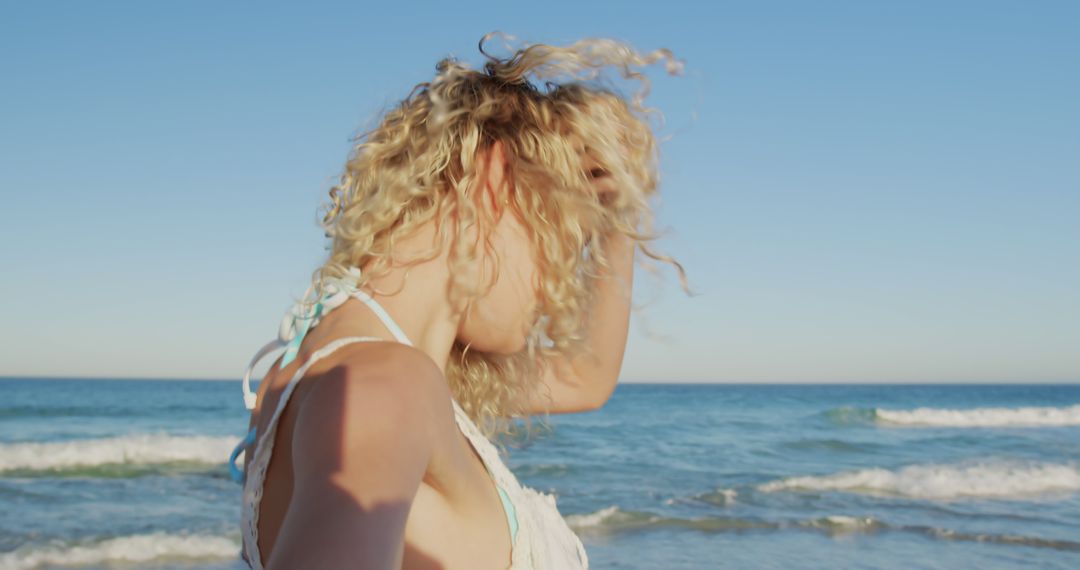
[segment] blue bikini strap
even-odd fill
[[[284,368],[296,358],[301,344],[308,331],[318,323],[321,318],[353,296],[364,298],[373,309],[379,305],[369,296],[355,287],[360,274],[360,269],[351,266],[343,278],[324,278],[324,296],[309,308],[305,300],[311,296],[314,286],[310,286],[302,299],[293,305],[285,314],[280,324],[277,338],[263,346],[254,356],[248,365],[243,376],[242,389],[246,409],[253,410],[256,403],[256,395],[250,385],[252,373],[258,362],[271,353],[282,348],[286,349],[278,369]],[[376,311],[385,323],[390,317],[380,307]],[[395,324],[391,329],[397,337],[400,331]]]
[[[308,310],[303,300],[299,301],[286,313],[279,327],[278,337],[260,348],[249,363],[243,376],[242,389],[246,409],[253,410],[257,402],[257,395],[250,387],[251,376],[255,367],[264,357],[281,348],[285,349],[278,369],[282,369],[296,358],[301,344],[308,331],[316,325],[320,319],[351,297],[358,298],[371,308],[397,341],[410,346],[414,346],[400,327],[383,307],[367,293],[355,287],[361,272],[357,267],[350,267],[343,278],[326,278],[323,297]],[[254,426],[232,452],[229,459],[230,476],[235,482],[243,483],[246,475],[236,465],[236,460],[241,452],[256,442],[256,430]],[[303,299],[307,299],[312,294],[310,286]]]
[[[252,427],[245,438],[236,446],[230,455],[228,462],[230,473],[232,480],[238,483],[243,484],[245,480],[245,473],[236,465],[236,461],[240,453],[246,448],[254,443],[256,439],[256,428]]]

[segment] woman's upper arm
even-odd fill
[[[403,552],[404,530],[411,503],[426,471],[431,452],[436,401],[424,380],[409,376],[408,366],[395,374],[367,370],[359,374],[345,365],[317,378],[305,380],[315,382],[306,395],[292,431],[294,487],[288,510],[266,566],[270,570],[292,568],[400,568]]]

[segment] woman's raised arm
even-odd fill
[[[605,253],[611,264],[610,268],[596,280],[595,301],[586,320],[586,344],[589,350],[572,361],[562,355],[553,356],[542,380],[551,398],[549,402],[542,398],[536,403],[532,413],[568,413],[592,410],[601,407],[610,397],[614,390],[621,370],[627,339],[632,295],[633,263],[636,244],[632,238],[620,233],[605,235]]]

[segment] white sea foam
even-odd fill
[[[823,530],[833,535],[842,535],[858,533],[873,532],[886,526],[880,521],[871,517],[856,517],[845,515],[831,515],[802,522],[799,526]]]
[[[566,516],[566,522],[579,533],[595,535],[629,532],[645,529],[676,528],[707,532],[729,532],[756,529],[774,529],[780,526],[776,523],[757,520],[726,517],[683,518],[666,516],[644,511],[625,511],[616,506],[610,506],[590,513]]]
[[[569,515],[564,518],[569,526],[579,528],[596,527],[601,525],[615,517],[622,511],[616,506],[610,506],[591,513]]]
[[[736,490],[731,488],[721,488],[714,492],[699,496],[701,499],[714,504],[729,505],[734,503],[738,494]]]
[[[735,503],[738,493],[736,489],[728,488],[718,488],[717,490],[692,496],[688,498],[669,498],[664,501],[664,505],[672,505],[690,502],[703,502],[718,506],[727,506]]]
[[[135,434],[117,437],[83,440],[71,440],[55,442],[25,442],[0,444],[0,473],[15,470],[52,470],[118,464],[159,464],[177,462],[190,462],[210,464],[221,464],[226,462],[231,451],[241,438],[237,437],[187,436],[160,434]]]
[[[878,468],[842,472],[830,475],[794,477],[765,483],[757,488],[762,491],[770,492],[794,490],[829,491],[901,496],[924,499],[941,500],[982,497],[991,498],[1025,497],[1048,493],[1080,491],[1080,470],[1074,465],[1026,462],[985,461],[976,463],[946,465],[938,464],[913,465],[894,471]]]
[[[1068,407],[1031,407],[954,409],[920,408],[909,410],[895,410],[875,409],[875,418],[878,423],[911,426],[966,427],[1040,427],[1080,425],[1080,404]]]
[[[152,562],[158,564],[171,560],[226,560],[232,558],[239,559],[240,541],[217,535],[184,535],[160,533],[147,534],[117,537],[91,542],[24,546],[11,552],[0,554],[0,570],[27,570],[49,567],[77,567],[122,564],[144,564]]]
[[[843,515],[830,515],[821,519],[824,523],[842,527],[861,527],[872,523],[872,519],[867,517],[854,517]]]

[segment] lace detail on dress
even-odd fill
[[[522,485],[502,460],[497,449],[491,441],[486,438],[457,402],[453,401],[456,423],[482,459],[498,486],[503,488],[514,505],[518,516],[518,533],[512,545],[510,570],[575,570],[588,568],[588,557],[582,542],[569,527],[558,510],[555,496]]]

